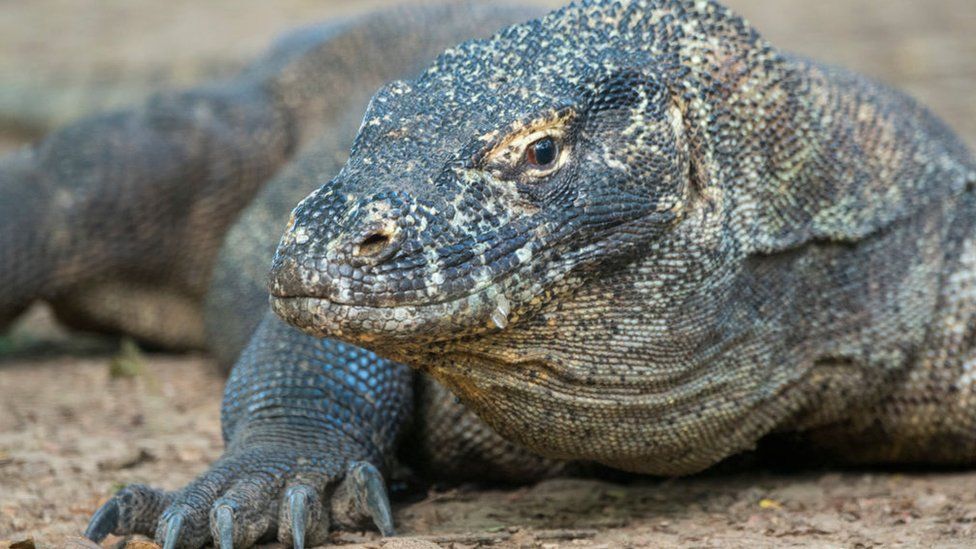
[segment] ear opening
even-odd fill
[[[706,141],[700,133],[695,130],[695,125],[690,123],[687,108],[687,102],[679,95],[672,94],[672,110],[676,119],[676,132],[680,132],[680,137],[683,141],[688,157],[688,167],[687,171],[688,187],[687,193],[689,204],[697,204],[704,200],[706,186],[710,179],[707,163],[704,159],[707,150],[705,146]]]

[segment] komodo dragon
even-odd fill
[[[318,137],[268,188],[323,184],[296,207],[274,258],[270,285],[274,312],[309,335],[264,315],[230,376],[224,399],[225,456],[189,486],[173,494],[141,486],[127,486],[97,512],[87,532],[92,539],[133,532],[153,533],[165,547],[197,547],[212,537],[223,547],[249,545],[265,535],[299,546],[321,542],[330,527],[359,525],[368,517],[386,534],[393,529],[381,476],[411,415],[415,425],[400,447],[433,472],[528,479],[562,470],[567,459],[594,462],[630,471],[668,475],[694,473],[783,431],[841,462],[976,463],[976,161],[949,129],[911,99],[862,77],[776,51],[741,19],[714,2],[702,0],[585,1],[447,51],[416,79],[391,83],[372,98],[346,163],[332,181],[341,132],[317,126]],[[217,178],[241,169],[268,177],[302,141],[268,148],[265,133],[302,134],[296,116],[277,117],[264,96],[241,116],[178,104],[191,121],[232,118],[227,149],[207,145],[206,177]],[[234,228],[212,278],[222,292],[256,276],[231,261],[235,249],[268,236]],[[60,293],[64,317],[82,317],[91,304]],[[8,164],[10,173],[38,173],[34,154]],[[199,170],[175,144],[173,170]],[[76,137],[65,141],[71,153],[96,150]],[[232,291],[209,301],[234,311]],[[272,226],[250,220],[251,208],[237,226]],[[56,193],[45,200],[71,204],[71,196]],[[415,376],[383,356],[426,373]],[[59,230],[57,243],[78,240]]]

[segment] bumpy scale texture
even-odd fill
[[[683,0],[586,1],[449,50],[413,79],[444,48],[529,18],[532,11],[460,2],[394,12],[302,31],[284,40],[237,79],[187,92],[163,95],[139,108],[86,120],[0,162],[0,324],[37,299],[48,300],[63,319],[84,328],[127,333],[156,346],[211,348],[225,364],[238,357],[223,400],[225,455],[188,487],[170,493],[139,485],[120,490],[92,519],[87,535],[148,533],[165,547],[248,546],[270,537],[298,547],[324,542],[330,528],[373,525],[393,532],[383,479],[397,453],[431,476],[529,480],[592,462],[644,473],[681,474],[698,471],[779,432],[841,461],[973,464],[976,456],[976,168],[972,153],[939,121],[910,99],[869,79],[777,52],[745,22],[715,2]],[[284,227],[270,277],[274,314],[265,313],[267,262]]]
[[[133,109],[85,119],[0,162],[0,327],[37,299],[49,301],[61,319],[84,329],[131,335],[148,345],[176,349],[206,347],[227,365],[237,360],[224,395],[223,418],[226,453],[210,469],[187,487],[170,493],[137,484],[121,490],[94,515],[86,534],[97,541],[110,534],[147,533],[165,547],[247,546],[272,538],[299,547],[324,543],[330,528],[374,526],[389,535],[393,527],[383,480],[398,448],[423,461],[423,469],[439,476],[465,475],[524,480],[564,469],[562,465],[530,453],[501,438],[445,390],[366,350],[301,333],[267,312],[267,272],[273,252],[295,203],[336,174],[344,162],[369,99],[384,82],[417,74],[447,47],[542,13],[536,8],[450,0],[311,27],[289,34],[237,77],[188,91],[162,94]],[[413,423],[412,440],[430,442],[398,444]]]
[[[857,75],[782,54],[740,18],[715,2],[674,0],[587,1],[446,52],[416,81],[390,83],[373,98],[346,165],[336,178],[301,202],[277,251],[271,285],[276,313],[309,333],[358,343],[434,376],[505,437],[552,458],[589,460],[637,472],[674,475],[695,472],[746,449],[773,431],[800,430],[848,460],[972,463],[976,457],[976,401],[972,379],[976,310],[973,262],[976,172],[971,154],[947,128],[910,98]],[[540,166],[529,153],[542,138],[557,144],[557,158]]]

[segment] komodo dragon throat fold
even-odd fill
[[[817,434],[848,423],[856,433],[892,405],[910,415],[894,395],[915,390],[911,373],[936,369],[950,377],[975,355],[969,345],[932,358],[946,343],[946,324],[973,325],[974,289],[953,287],[950,281],[973,269],[973,156],[946,127],[911,99],[862,77],[779,53],[740,17],[708,0],[586,1],[445,52],[417,80],[390,83],[372,99],[346,165],[336,177],[300,203],[276,253],[270,286],[277,315],[307,332],[360,345],[433,375],[500,433],[547,457],[591,460],[641,473],[691,473],[746,449],[770,432],[798,427]],[[907,426],[908,417],[882,420],[877,445],[847,453],[896,461],[926,460],[926,440],[954,441],[938,462],[972,462],[976,454],[976,400],[949,400],[957,421],[949,426],[930,417],[923,437]]]

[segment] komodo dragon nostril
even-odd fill
[[[390,236],[384,232],[378,232],[369,235],[362,240],[356,248],[355,255],[360,256],[373,256],[378,254],[388,247],[391,241]]]
[[[366,260],[381,261],[395,254],[398,248],[398,241],[397,237],[399,230],[396,224],[391,220],[385,220],[366,229],[355,242],[352,252],[354,256]]]

